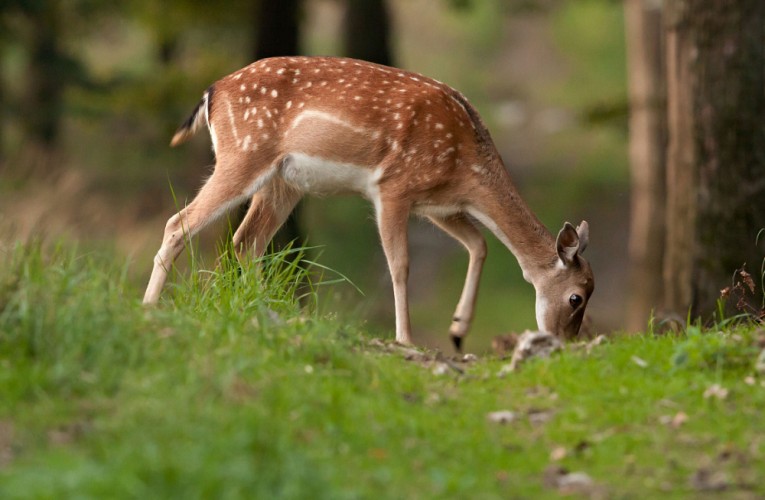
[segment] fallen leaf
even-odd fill
[[[553,414],[553,410],[541,409],[531,409],[526,413],[530,423],[535,424],[540,424],[544,423],[548,421],[552,418]]]
[[[758,373],[763,374],[765,374],[765,349],[763,349],[758,356],[758,357],[755,364],[755,369]]]
[[[474,354],[470,353],[467,353],[462,357],[461,361],[464,363],[474,362],[478,360],[478,357]]]
[[[558,338],[548,332],[536,331],[525,331],[519,338],[511,359],[511,370],[517,369],[522,363],[528,359],[537,357],[542,358],[550,357],[554,353],[562,350],[562,343]]]
[[[518,341],[518,335],[514,333],[508,333],[508,334],[496,336],[492,339],[492,347],[495,353],[499,357],[504,357],[508,353],[512,353]]]
[[[692,474],[689,481],[692,488],[699,491],[721,491],[727,489],[729,485],[729,482],[726,474],[721,471],[713,471],[707,468],[701,468]]]
[[[433,375],[440,376],[444,375],[449,372],[449,367],[447,364],[443,363],[436,363],[433,369],[432,370]]]
[[[590,476],[583,472],[573,472],[563,475],[558,479],[559,489],[563,492],[567,492],[586,491],[593,486],[593,481]]]
[[[670,425],[674,428],[678,428],[688,421],[688,415],[680,410],[671,420]]]
[[[561,446],[557,446],[551,451],[550,455],[550,459],[553,461],[560,461],[564,459],[567,455],[567,451],[565,447]]]
[[[728,389],[725,388],[718,384],[714,384],[707,388],[703,394],[703,396],[706,400],[712,397],[722,400],[726,399],[729,393]]]
[[[491,422],[495,423],[504,424],[511,422],[516,419],[516,415],[514,412],[507,410],[500,410],[487,414],[487,419]]]
[[[572,494],[577,493],[590,494],[594,493],[595,487],[594,482],[589,475],[583,472],[570,472],[564,468],[558,465],[552,465],[545,469],[543,476],[543,483],[549,488],[556,489],[563,494]]]
[[[643,359],[633,355],[631,358],[631,361],[638,366],[642,368],[646,368],[648,366],[648,362],[644,360]]]

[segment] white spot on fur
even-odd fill
[[[276,98],[278,95],[278,91],[275,89],[274,88],[271,92],[271,96],[274,98]]]

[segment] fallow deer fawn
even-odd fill
[[[473,221],[482,223],[516,256],[525,278],[536,289],[536,317],[539,329],[567,338],[577,336],[594,284],[590,265],[581,255],[588,242],[588,223],[582,222],[576,229],[566,222],[555,240],[520,197],[478,113],[459,92],[439,82],[411,72],[350,59],[323,57],[289,57],[260,60],[218,81],[208,88],[197,107],[171,140],[174,147],[187,139],[205,122],[208,126],[216,159],[215,171],[193,201],[168,221],[143,302],[149,304],[157,302],[169,268],[189,237],[234,207],[251,198],[250,208],[234,236],[234,246],[241,255],[249,249],[261,256],[272,237],[304,194],[358,193],[373,203],[382,244],[392,278],[396,317],[396,342],[412,344],[407,294],[408,260],[407,221],[412,212],[427,218],[466,247],[470,255],[466,281],[449,330],[458,351],[472,321],[481,271],[486,255],[486,242]]]

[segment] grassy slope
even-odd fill
[[[42,252],[29,245],[0,253],[0,488],[1,498],[121,497],[178,498],[215,497],[379,497],[412,498],[448,496],[491,498],[553,494],[543,483],[542,474],[552,463],[589,474],[599,494],[644,497],[646,492],[692,493],[691,477],[701,469],[709,470],[720,483],[744,495],[765,494],[756,473],[765,469],[761,415],[765,405],[765,387],[752,374],[761,334],[748,327],[721,334],[691,330],[681,337],[641,336],[615,339],[590,351],[572,349],[553,359],[530,362],[519,373],[497,376],[505,361],[487,358],[463,366],[465,373],[435,374],[433,361],[411,362],[389,347],[377,345],[364,331],[338,320],[304,312],[290,299],[296,271],[265,265],[271,286],[255,286],[256,270],[227,271],[210,280],[175,278],[179,284],[167,292],[168,304],[147,311],[137,302],[140,292],[129,284],[126,271],[106,258],[63,248]],[[489,411],[512,409],[519,417],[505,426],[487,421]],[[716,382],[730,391],[725,399],[704,398],[703,393]],[[683,412],[688,420],[675,426],[665,420]],[[557,462],[550,457],[554,450],[563,458]]]

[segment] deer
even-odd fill
[[[157,303],[173,262],[191,238],[211,222],[249,200],[250,205],[232,240],[239,259],[261,257],[270,241],[304,195],[358,194],[371,202],[391,278],[395,309],[395,341],[405,345],[413,345],[407,289],[409,271],[408,222],[411,215],[424,217],[464,246],[469,256],[466,279],[448,332],[458,353],[473,319],[481,273],[488,249],[479,224],[488,229],[515,256],[525,279],[536,291],[535,313],[538,329],[569,340],[577,337],[594,285],[592,269],[582,253],[588,245],[589,227],[585,220],[576,227],[566,221],[555,239],[521,198],[478,112],[460,92],[438,81],[412,72],[353,59],[329,57],[281,57],[261,59],[217,81],[204,92],[200,101],[172,138],[171,147],[188,140],[203,125],[207,125],[215,158],[215,168],[192,202],[168,219],[143,300],[144,304]]]

